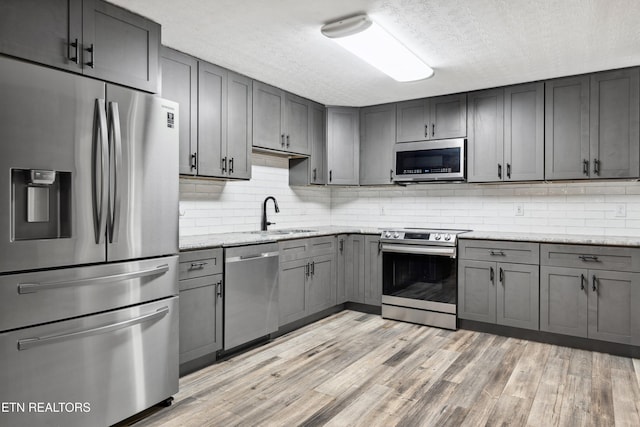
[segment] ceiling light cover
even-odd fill
[[[366,15],[360,15],[324,25],[321,29],[322,34],[333,40],[344,48],[398,81],[405,82],[425,79],[433,76],[434,70],[417,57],[396,39]]]

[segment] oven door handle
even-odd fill
[[[446,256],[452,258],[456,257],[456,247],[430,247],[409,245],[387,244],[382,244],[382,252],[391,253],[403,253],[410,254],[429,255]]]

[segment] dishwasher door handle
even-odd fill
[[[231,257],[227,257],[225,260],[226,263],[233,263],[242,261],[246,261],[255,259],[270,258],[279,256],[279,251],[273,252],[267,252],[256,254],[248,255],[244,255]]]

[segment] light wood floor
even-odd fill
[[[382,319],[378,316],[349,311],[344,311],[281,337],[266,345],[182,378],[179,392],[173,405],[138,423],[135,427],[164,426],[385,426],[477,426],[492,425],[535,426],[640,426],[640,360],[550,345],[462,330],[450,331]]]

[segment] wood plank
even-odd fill
[[[640,426],[640,390],[632,372],[626,369],[617,369],[611,368],[611,380],[613,395],[613,405],[616,425],[625,426]]]
[[[515,367],[513,374],[505,387],[504,394],[516,397],[534,400],[539,383],[543,371],[539,368],[546,363],[550,349],[549,345],[533,342],[528,342],[522,356]]]

